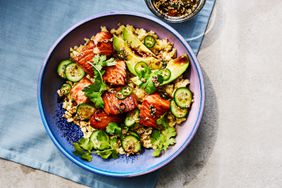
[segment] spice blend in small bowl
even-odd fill
[[[145,0],[150,10],[157,16],[169,22],[175,22],[173,23],[183,22],[190,19],[194,16],[201,10],[205,3],[205,0]]]
[[[164,14],[168,16],[177,17],[187,16],[188,15],[195,11],[199,4],[200,0],[154,0],[153,3],[153,4],[161,14]]]

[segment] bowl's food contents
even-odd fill
[[[200,0],[153,0],[153,4],[160,13],[166,15],[166,16],[177,17],[183,17],[192,14],[197,8],[199,6]]]
[[[74,143],[74,154],[88,161],[92,161],[92,154],[96,154],[105,159],[117,157],[121,154],[131,155],[138,154],[145,148],[154,149],[153,156],[157,157],[175,143],[176,131],[176,125],[180,124],[186,120],[193,101],[193,94],[188,88],[189,80],[183,78],[182,74],[186,71],[189,65],[188,55],[182,54],[177,57],[176,50],[167,39],[159,39],[157,34],[152,31],[147,31],[141,28],[135,28],[130,25],[123,25],[109,31],[103,26],[101,32],[86,40],[85,44],[70,49],[70,59],[61,61],[58,65],[57,72],[66,81],[58,91],[58,95],[63,98],[64,117],[68,122],[72,122],[80,127],[84,135],[79,141]]]

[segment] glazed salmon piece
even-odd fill
[[[104,109],[107,114],[115,115],[125,113],[137,108],[138,103],[137,102],[135,95],[131,94],[131,95],[122,100],[118,99],[116,96],[116,91],[112,91],[114,92],[108,92],[104,93],[102,97],[104,102]]]
[[[96,45],[101,42],[107,42],[113,37],[111,33],[106,31],[102,31],[98,33],[93,37],[94,44]]]
[[[113,52],[113,45],[111,41],[112,35],[111,33],[107,32],[99,32],[94,36],[92,40],[89,40],[86,45],[84,45],[77,55],[73,56],[72,59],[82,67],[86,73],[93,77],[94,74],[91,63],[93,61],[93,57],[97,54],[107,55],[108,56],[112,54]]]
[[[84,103],[87,102],[88,98],[85,95],[83,91],[84,88],[92,84],[92,82],[86,78],[84,78],[81,80],[71,89],[70,94],[72,99],[78,104]]]
[[[99,54],[109,56],[113,53],[113,46],[111,42],[106,42],[108,43],[98,43],[93,50],[93,51],[95,54]]]
[[[113,36],[112,35],[110,32],[105,31],[101,31],[95,35],[93,39],[95,46],[93,50],[94,54],[99,54],[106,55],[108,56],[112,54],[114,50],[113,49],[113,45],[111,40]]]
[[[94,73],[92,67],[90,63],[95,55],[93,51],[94,47],[94,42],[90,40],[82,49],[80,53],[77,55],[73,57],[72,57],[74,61],[82,67],[86,73],[90,75],[92,77]]]
[[[124,86],[126,82],[126,65],[124,61],[120,60],[118,60],[116,64],[117,65],[106,67],[105,72],[105,74],[103,76],[103,80],[108,84],[112,86]]]
[[[156,121],[158,119],[166,112],[170,109],[170,103],[169,101],[162,98],[161,98],[159,94],[153,94],[145,97],[140,108],[140,124],[150,127],[155,127],[157,126]]]
[[[102,110],[98,110],[96,111],[95,111],[90,120],[90,125],[95,128],[98,129],[105,129],[110,122],[116,122],[118,123],[122,121],[122,120],[123,119],[118,116],[113,115],[109,115]]]

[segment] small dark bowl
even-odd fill
[[[112,13],[100,14],[80,22],[64,33],[54,44],[48,53],[39,75],[38,86],[38,102],[40,114],[45,128],[48,134],[54,143],[65,156],[76,164],[90,171],[110,176],[127,177],[142,175],[156,170],[167,164],[180,154],[191,141],[197,130],[203,113],[205,96],[203,78],[201,70],[196,58],[190,47],[180,34],[177,33],[172,27],[153,17],[133,12],[120,12]],[[58,97],[56,92],[61,86],[64,81],[57,75],[56,70],[59,62],[63,59],[69,58],[69,48],[84,43],[84,37],[89,38],[96,33],[100,31],[100,26],[105,26],[109,28],[117,27],[117,23],[129,24],[149,30],[153,30],[162,38],[166,38],[173,43],[179,55],[184,54],[188,54],[190,59],[190,67],[184,77],[190,78],[190,88],[194,94],[194,101],[187,121],[180,126],[177,126],[177,131],[176,144],[168,149],[164,154],[156,158],[152,156],[152,150],[145,150],[139,155],[127,157],[123,155],[116,159],[105,160],[93,154],[93,160],[89,163],[72,154],[73,148],[71,142],[82,136],[81,132],[77,126],[62,121],[62,111]]]
[[[200,12],[200,10],[204,7],[206,0],[200,0],[199,4],[196,9],[196,10],[192,12],[192,13],[185,16],[176,17],[170,16],[168,16],[159,12],[155,6],[153,5],[153,1],[155,0],[145,0],[146,4],[152,13],[159,17],[160,18],[167,22],[174,23],[179,23],[187,21],[191,19]]]

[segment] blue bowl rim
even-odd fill
[[[173,28],[167,24],[160,20],[156,18],[142,13],[138,13],[130,11],[112,11],[110,12],[103,12],[87,18],[79,22],[71,27],[59,37],[49,50],[43,64],[42,64],[38,79],[37,92],[37,100],[40,114],[44,127],[51,139],[59,150],[63,153],[66,157],[77,165],[91,172],[109,176],[118,177],[133,177],[147,174],[157,170],[163,167],[179,155],[186,147],[190,143],[198,129],[203,114],[205,102],[205,96],[204,81],[202,72],[200,66],[196,57],[194,53],[189,45],[181,35]],[[58,141],[52,133],[50,129],[46,119],[44,115],[44,111],[42,103],[42,89],[43,75],[48,61],[51,54],[60,41],[72,31],[79,26],[89,21],[102,17],[110,16],[114,16],[118,16],[122,15],[138,17],[150,20],[160,25],[168,30],[177,37],[180,42],[184,45],[188,52],[196,69],[199,78],[200,84],[200,109],[197,118],[196,122],[190,134],[179,149],[169,157],[157,164],[145,170],[140,171],[136,172],[129,172],[123,173],[106,171],[98,169],[91,167],[80,162],[67,152],[64,148]]]

